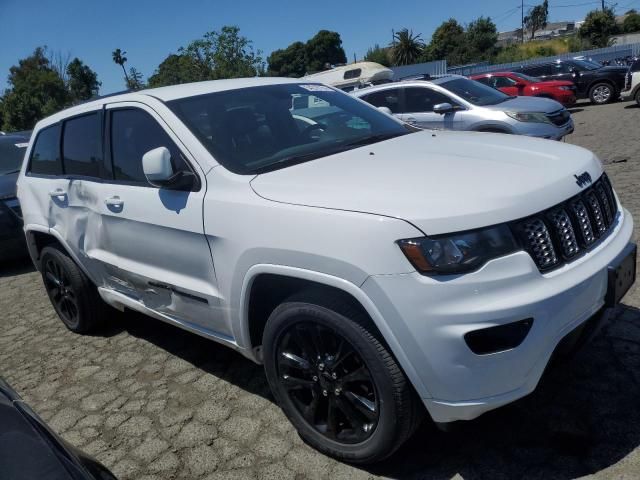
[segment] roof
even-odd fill
[[[395,86],[422,86],[430,84],[440,85],[454,79],[468,79],[464,76],[455,74],[448,74],[436,77],[435,77],[430,80],[407,80],[395,82],[381,84],[355,90],[352,94],[358,97],[370,91],[375,91],[382,89],[392,88]]]
[[[180,98],[184,98],[211,93],[260,86],[294,83],[308,83],[309,80],[305,81],[298,79],[275,77],[253,77],[251,78],[243,78],[203,81],[135,91],[129,91],[103,96],[68,108],[52,115],[40,121],[45,125],[54,123],[71,115],[79,114],[93,110],[102,105],[110,103],[140,100],[144,96],[156,98],[162,101],[169,101]]]

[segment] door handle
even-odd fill
[[[49,196],[52,198],[66,197],[67,193],[66,191],[60,188],[57,189],[49,192]]]
[[[122,208],[124,204],[124,201],[120,199],[121,198],[117,196],[113,196],[105,200],[105,204],[109,207],[120,208]]]

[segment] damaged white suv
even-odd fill
[[[104,322],[110,306],[138,311],[231,347],[264,366],[274,397],[305,440],[322,452],[353,462],[372,462],[388,456],[410,436],[425,409],[436,423],[472,418],[532,392],[562,338],[579,333],[588,320],[619,301],[635,279],[635,246],[631,244],[632,218],[620,205],[599,160],[587,150],[550,141],[487,133],[413,132],[393,118],[359,100],[327,86],[293,80],[256,78],[195,83],[106,97],[64,111],[37,123],[17,186],[29,249],[58,315],[72,332],[86,332]]]

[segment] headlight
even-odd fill
[[[573,89],[573,87],[569,86],[560,86],[559,89],[561,90],[568,91],[572,91]]]
[[[545,123],[551,123],[546,114],[539,112],[505,112],[508,116],[518,121],[524,122]]]
[[[416,269],[422,273],[431,274],[448,274],[468,272],[477,269],[491,259],[509,254],[519,249],[509,228],[505,224],[473,231],[432,237],[424,237],[402,240],[398,242],[401,249]]]

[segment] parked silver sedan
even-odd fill
[[[513,97],[480,83],[459,75],[449,75],[426,81],[422,80],[397,82],[356,90],[352,94],[412,125],[422,128],[509,133],[558,140],[573,132],[574,126],[570,113],[559,103],[551,99],[532,97]]]

